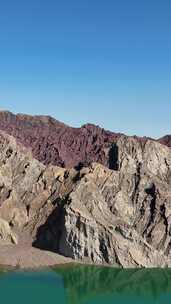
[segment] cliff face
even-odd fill
[[[55,200],[67,192],[67,189],[64,182],[62,182],[64,178],[65,170],[61,168],[51,166],[46,168],[43,164],[33,158],[31,152],[21,145],[19,145],[13,137],[7,135],[1,131],[0,134],[0,217],[8,223],[13,231],[19,236],[19,241],[28,237],[27,241],[32,242],[32,235],[36,232],[36,227],[44,223],[55,207]]]
[[[89,168],[81,170],[77,178],[77,182],[65,201],[61,215],[60,229],[55,221],[53,227],[60,230],[60,238],[53,241],[54,246],[56,241],[56,250],[65,255],[73,258],[100,264],[104,263],[126,267],[150,267],[170,265],[170,242],[171,208],[170,204],[171,196],[170,190],[171,180],[171,150],[155,142],[149,141],[143,146],[136,140],[122,136],[116,143],[118,150],[118,168],[115,170],[110,170],[99,164],[94,164]],[[48,220],[43,230],[44,245],[46,242],[46,235],[50,235]]]
[[[95,154],[86,154],[86,167],[80,166],[68,169],[50,165],[46,165],[33,157],[35,152],[33,146],[37,149],[34,141],[30,149],[22,143],[23,138],[28,139],[30,143],[34,136],[28,137],[35,128],[37,140],[48,131],[47,139],[53,135],[53,127],[46,132],[47,125],[51,119],[46,117],[31,118],[29,130],[29,118],[12,116],[17,122],[17,130],[12,128],[6,119],[8,133],[14,132],[15,138],[0,130],[0,230],[4,233],[0,233],[2,242],[29,242],[37,247],[53,251],[77,260],[101,264],[107,264],[125,267],[148,267],[171,266],[171,183],[171,150],[158,142],[146,139],[133,138],[122,135],[116,136],[98,128],[101,136],[92,143],[92,135],[96,127],[89,125],[79,129],[74,129],[74,132],[90,132],[90,151],[96,150],[96,141],[103,140],[101,150],[104,154],[102,164],[95,162],[89,165]],[[69,127],[59,123],[59,133],[66,128],[66,135],[61,132],[61,141],[68,135]],[[86,139],[85,143],[89,142],[89,137],[81,137],[72,139],[78,144],[79,140]],[[24,131],[22,120],[27,121],[28,126]],[[42,125],[41,130],[36,129],[37,121]],[[78,156],[73,153],[74,165]]]

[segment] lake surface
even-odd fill
[[[1,303],[7,304],[11,303],[15,304],[32,304],[36,303],[47,304],[53,303],[68,304],[111,304],[115,303],[120,304],[136,303],[157,304],[171,304],[171,270],[124,270],[100,267],[86,266],[71,266],[61,266],[56,269],[37,272],[0,272],[0,297]]]

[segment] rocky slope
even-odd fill
[[[21,236],[24,234],[23,240],[25,237],[25,233],[28,232],[27,234],[32,242],[31,236],[36,226],[37,225],[41,224],[41,220],[46,219],[55,207],[56,201],[60,194],[66,193],[65,181],[63,184],[62,182],[64,178],[65,170],[61,168],[51,166],[46,168],[43,164],[33,158],[31,152],[24,147],[18,144],[14,138],[5,134],[1,130],[0,135],[0,217],[4,219],[10,226],[13,230]]]
[[[169,147],[170,149],[171,147],[171,135],[167,135],[163,137],[158,140],[160,143],[165,145]]]
[[[86,168],[83,164],[74,168],[63,168],[52,165],[46,165],[33,157],[34,153],[33,148],[28,149],[27,144],[23,145],[21,135],[24,131],[19,123],[19,132],[15,138],[0,130],[0,245],[8,243],[18,243],[22,246],[30,244],[41,249],[52,251],[77,260],[90,263],[103,264],[125,267],[160,267],[171,266],[171,149],[155,141],[147,139],[143,140],[122,135],[116,136],[109,133],[110,140],[103,142],[102,149],[104,156],[102,163],[96,162],[90,163],[95,157],[90,154],[89,158],[85,158]],[[41,122],[52,118],[39,117]],[[31,131],[34,124],[34,118],[31,118]],[[59,128],[69,128],[59,123]],[[106,131],[99,130],[105,137]],[[41,133],[46,126],[43,122]],[[83,128],[90,129],[95,126],[88,126]],[[95,143],[91,145],[91,150],[97,144]],[[77,156],[73,160],[75,166]],[[74,132],[81,132],[79,128]],[[26,119],[20,116],[19,120]]]
[[[106,166],[110,165],[109,160],[109,155],[107,155],[106,150],[121,134],[118,134],[107,131],[97,126],[90,124],[85,125],[80,128],[72,128],[48,116],[32,116],[19,114],[15,115],[9,112],[0,111],[0,130],[4,131],[8,134],[16,138],[18,142],[31,149],[34,157],[46,165],[50,164],[62,167],[71,168],[76,166],[87,165],[91,164],[93,162],[98,162]],[[140,140],[144,141],[146,138]]]
[[[62,167],[69,168],[85,165],[87,166],[93,162],[98,162],[106,166],[110,166],[109,159],[109,155],[106,154],[106,149],[123,134],[110,132],[92,124],[87,124],[79,128],[72,128],[60,122],[49,116],[33,116],[20,114],[14,115],[13,113],[6,111],[0,111],[0,130],[4,131],[8,134],[16,138],[18,142],[31,149],[34,157],[46,165],[50,164]],[[157,141],[171,148],[171,135],[166,135]],[[142,137],[144,138],[136,137],[138,141],[145,142],[150,138]]]
[[[98,164],[94,164],[89,168],[81,170],[78,174],[75,185],[64,201],[59,223],[56,219],[56,215],[51,215],[45,225],[38,230],[37,239],[37,244],[41,247],[48,245],[48,249],[59,251],[61,253],[72,258],[100,264],[104,263],[126,267],[150,267],[170,265],[170,257],[171,240],[170,236],[171,226],[171,194],[170,190],[171,180],[171,153],[170,149],[155,142],[149,141],[142,146],[137,140],[123,136],[116,143],[118,151],[117,166],[117,170],[110,170],[103,166]]]

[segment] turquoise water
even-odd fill
[[[171,270],[126,270],[88,266],[62,266],[56,269],[49,270],[38,272],[24,272],[20,271],[8,272],[2,271],[0,274],[0,297],[1,303],[7,304],[12,303],[21,304],[47,303],[74,304],[116,304],[133,304],[137,303],[141,304],[171,304]]]

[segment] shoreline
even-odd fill
[[[0,247],[0,267],[8,270],[35,270],[35,271],[40,269],[52,267],[56,267],[62,265],[73,264],[77,264],[77,262],[70,258],[67,258],[56,253],[55,253],[48,251],[41,250],[30,246],[16,245],[4,245]]]
[[[142,270],[145,269],[171,269],[170,267],[151,267],[147,268],[143,267],[131,268],[118,267],[115,265],[101,264],[101,265],[88,262],[89,261],[77,261],[50,251],[39,249],[32,246],[28,244],[21,244],[17,245],[4,245],[0,246],[0,271],[37,271],[45,269],[59,267],[77,265],[83,265],[100,267],[115,268],[123,270],[126,269]]]

